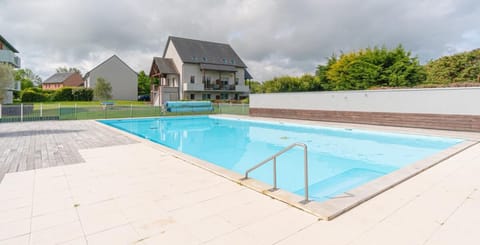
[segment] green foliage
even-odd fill
[[[323,89],[318,78],[309,74],[305,74],[304,76],[298,77],[284,76],[276,78],[272,80],[265,81],[261,86],[261,88],[255,87],[260,84],[256,84],[252,87],[259,92],[271,93],[276,92],[286,92],[309,91],[318,91]]]
[[[480,49],[476,49],[471,51],[467,52],[460,53],[449,56],[445,56],[433,61],[430,61],[426,66],[427,78],[427,82],[431,84],[445,84],[455,82],[461,82],[476,81],[480,82]]]
[[[27,89],[41,84],[42,80],[37,74],[33,73],[33,71],[27,68],[28,69],[19,69],[14,72],[14,79],[21,82],[21,89]]]
[[[139,72],[138,77],[138,93],[139,95],[150,94],[150,88],[151,80],[149,76],[145,74],[145,73],[143,70]]]
[[[73,93],[73,89],[70,87],[62,87],[62,88],[55,90],[55,91],[53,95],[53,101],[72,101],[74,98]]]
[[[73,100],[76,101],[92,101],[93,99],[94,94],[93,93],[93,89],[89,88],[73,88],[72,95],[73,93]]]
[[[248,84],[250,88],[250,93],[262,93],[264,92],[263,88],[262,83],[261,83],[257,81],[251,81],[249,82],[248,83]]]
[[[43,93],[41,90],[37,90],[30,88],[23,90],[22,91],[20,95],[21,102],[43,102],[48,101],[48,97],[47,93]]]
[[[112,98],[111,91],[112,93],[112,88],[110,83],[108,82],[103,78],[98,78],[94,89],[94,97],[99,100],[107,100]]]
[[[381,87],[385,86],[390,87],[406,86],[409,87],[414,86],[424,81],[426,75],[424,69],[419,63],[417,57],[411,57],[410,52],[406,52],[401,45],[391,51],[384,47],[380,48],[376,47],[340,55],[339,57],[333,56],[330,58],[326,66],[318,66],[316,73],[322,88],[329,90],[350,90],[367,89],[373,87]]]
[[[42,90],[41,88],[34,87],[28,88],[24,90],[20,93],[20,98],[21,102],[54,102],[63,101],[61,102],[68,101],[91,101],[93,98],[93,90],[89,88],[77,88],[65,87],[54,91],[50,90]]]
[[[5,93],[6,90],[12,85],[13,77],[13,71],[11,66],[6,64],[0,64],[0,105],[4,99]]]

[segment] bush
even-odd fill
[[[64,87],[55,91],[53,95],[53,101],[73,101],[73,89],[69,87]]]
[[[41,92],[37,92],[34,90],[28,89],[21,92],[21,102],[43,102],[47,101],[47,96]]]
[[[92,101],[93,99],[93,89],[89,88],[77,88],[73,89],[73,100],[76,101]]]

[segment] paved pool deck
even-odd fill
[[[480,225],[480,144],[475,145],[383,193],[330,221],[323,221],[314,216],[200,168],[155,144],[123,135],[93,121],[53,121],[10,124],[0,124],[0,155],[0,167],[5,167],[9,161],[8,172],[0,183],[0,244],[303,244],[480,244],[480,235],[477,230]],[[303,122],[308,124],[351,127],[461,137],[476,141],[480,140],[480,134],[473,133],[310,122]],[[51,144],[46,151],[57,144],[57,154],[65,156],[51,161],[48,154],[41,154],[32,166],[29,158],[36,147],[43,147],[31,141]],[[9,158],[25,159],[25,167],[17,168],[17,172],[9,168],[14,161]],[[38,133],[46,128],[57,129],[55,133]],[[5,146],[18,150],[5,153]],[[74,156],[76,160],[69,163],[69,156]],[[61,153],[64,148],[70,149],[65,153]],[[70,142],[66,148],[64,142]]]

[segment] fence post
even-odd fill
[[[74,110],[75,120],[79,119],[77,117],[77,103],[75,103],[74,106]]]
[[[133,106],[134,105],[130,104],[130,117],[133,117]]]
[[[23,103],[21,103],[20,112],[20,117],[22,123],[23,121],[23,111],[24,107],[23,109]]]
[[[58,107],[58,115],[60,121],[61,113],[61,105],[59,102]]]
[[[43,103],[41,103],[40,106],[40,116],[42,119],[43,115]]]

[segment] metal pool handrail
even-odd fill
[[[304,149],[304,168],[305,190],[305,198],[304,202],[308,202],[308,164],[307,149],[307,145],[303,143],[299,143],[297,142],[286,147],[280,151],[264,160],[246,171],[245,174],[245,179],[248,179],[248,174],[252,171],[267,163],[272,160],[273,160],[273,175],[274,189],[277,189],[276,163],[276,158],[282,154],[288,151],[297,146],[299,147],[303,147]]]

